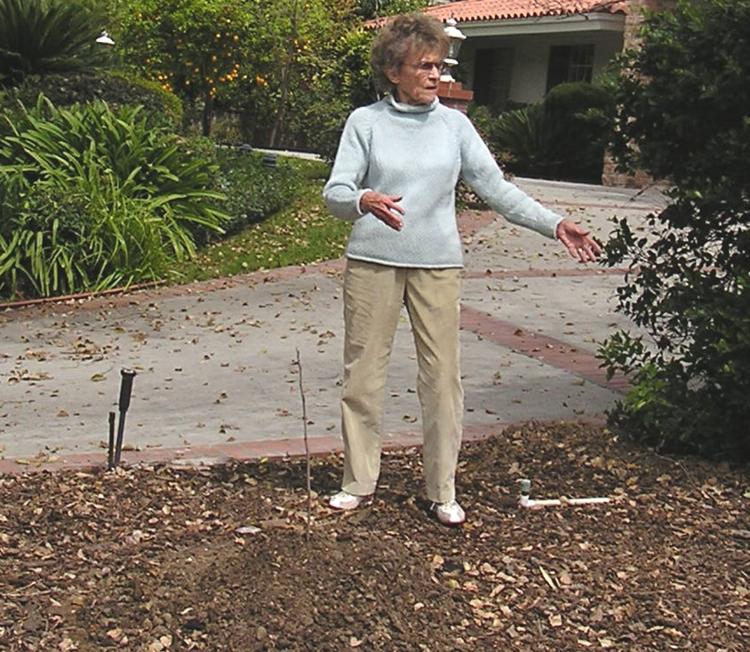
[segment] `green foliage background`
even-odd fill
[[[366,59],[372,34],[362,29],[355,0],[338,0],[332,3],[321,0],[278,0],[272,3],[253,0],[241,3],[223,0],[119,0],[115,30],[118,58],[129,63],[139,75],[155,80],[176,93],[185,104],[188,121],[197,117],[204,135],[211,133],[215,116],[226,116],[238,122],[241,141],[254,145],[312,150],[329,156],[351,106],[373,100]]]
[[[551,89],[543,101],[520,108],[503,112],[495,117],[487,107],[472,107],[472,118],[496,156],[508,171],[516,175],[595,183],[601,182],[604,153],[610,133],[612,113],[614,109],[613,97],[605,87],[583,82],[561,84]]]
[[[188,152],[178,137],[150,125],[139,108],[125,108],[115,112],[102,102],[59,109],[41,95],[36,107],[4,115],[0,130],[0,294],[11,296],[44,296],[81,290],[102,289],[146,278],[157,278],[171,261],[180,261],[195,255],[195,234],[205,229],[218,231],[225,216],[216,205],[224,196],[214,190],[218,168]]]
[[[0,0],[0,87],[15,85],[23,81],[28,75],[95,68],[106,63],[106,49],[95,42],[102,30],[106,15],[102,4],[93,0]]]
[[[99,100],[106,101],[112,109],[130,106],[142,106],[146,116],[153,124],[167,127],[174,131],[181,127],[183,116],[183,108],[181,100],[174,94],[166,90],[158,83],[141,78],[131,73],[117,70],[102,70],[100,71],[71,71],[27,76],[22,83],[0,93],[0,109],[15,110],[19,102],[27,106],[35,106],[39,94],[43,94],[57,106],[69,106]]]
[[[750,459],[750,313],[750,111],[750,0],[697,0],[679,2],[674,11],[650,15],[644,25],[642,48],[624,54],[617,94],[616,147],[623,169],[638,167],[672,183],[670,207],[649,219],[649,237],[637,238],[624,220],[606,246],[607,264],[631,266],[626,284],[619,289],[619,308],[648,333],[648,339],[623,332],[614,335],[599,352],[609,371],[631,371],[634,389],[610,416],[613,424],[633,437],[667,450],[691,451],[743,460]]]

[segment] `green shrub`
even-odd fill
[[[293,73],[283,121],[278,118],[280,91],[274,88],[281,74],[271,71],[267,74],[268,84],[253,84],[244,96],[240,122],[244,141],[259,146],[281,147],[315,152],[331,162],[334,158],[346,118],[355,107],[371,103],[376,99],[369,72],[369,48],[375,33],[345,24],[332,24],[328,15],[325,20],[325,29],[332,30],[333,36],[322,42],[318,28],[310,43],[319,42],[320,51],[300,57],[290,69]]]
[[[274,168],[264,163],[264,155],[258,152],[229,149],[222,149],[217,153],[222,172],[222,188],[228,198],[223,207],[229,217],[224,226],[225,231],[229,234],[237,233],[249,224],[261,221],[277,211],[290,201],[299,187],[299,175],[288,161],[278,160]]]
[[[549,146],[545,139],[544,109],[542,104],[533,104],[526,107],[501,113],[491,126],[491,136],[499,159],[511,173],[523,176],[549,176]]]
[[[143,79],[121,71],[94,71],[80,72],[74,72],[27,76],[19,86],[0,94],[0,108],[15,109],[20,102],[26,106],[34,106],[39,95],[43,94],[54,104],[59,107],[101,100],[107,102],[114,110],[126,106],[142,106],[152,124],[166,126],[174,130],[180,129],[183,115],[182,102],[177,96],[161,87],[158,83]]]
[[[207,230],[219,231],[224,215],[216,206],[225,197],[212,189],[218,185],[218,168],[193,153],[189,144],[173,135],[149,125],[139,108],[126,108],[114,113],[102,102],[60,109],[42,97],[35,108],[3,117],[0,123],[0,295],[46,295],[102,288],[158,276],[167,261],[187,259],[195,254],[195,238]]]
[[[620,332],[606,342],[599,352],[610,373],[619,370],[632,373],[633,392],[610,413],[611,425],[632,437],[671,451],[689,451],[741,461],[750,459],[750,299],[750,126],[747,109],[750,102],[750,0],[700,0],[679,2],[674,11],[650,15],[644,23],[641,49],[626,53],[616,95],[618,110],[615,124],[621,164],[638,166],[657,177],[667,177],[674,185],[670,191],[671,205],[647,220],[649,237],[636,237],[626,220],[621,220],[606,247],[608,265],[629,265],[631,272],[618,292],[618,308],[648,333],[642,339]]]
[[[605,146],[610,132],[611,116],[614,109],[611,95],[605,88],[582,82],[560,84],[551,90],[542,102],[503,112],[494,118],[487,108],[474,109],[472,117],[498,160],[511,172],[517,175],[574,181],[600,183],[603,166]]]
[[[652,14],[644,24],[643,37],[647,47],[624,54],[616,99],[619,109],[616,124],[614,150],[625,170],[646,169],[656,178],[670,180],[681,187],[699,189],[704,196],[708,192],[727,199],[736,193],[738,185],[746,189],[750,184],[750,135],[748,71],[750,67],[750,36],[747,29],[750,6],[749,0],[697,0],[693,4],[682,0],[675,11]]]
[[[474,126],[485,141],[489,142],[491,139],[491,134],[492,124],[496,117],[488,106],[477,104],[473,102],[468,105],[467,114]]]
[[[574,82],[557,85],[549,91],[543,102],[543,124],[547,174],[551,178],[587,182],[600,183],[603,168],[604,152],[610,133],[614,102],[610,93],[604,87],[583,82]]]
[[[14,86],[29,75],[76,70],[94,67],[105,62],[107,50],[95,41],[105,23],[104,14],[97,3],[81,0],[0,0],[0,86]]]

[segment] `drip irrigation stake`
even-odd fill
[[[114,458],[115,436],[115,412],[110,411],[108,416],[109,424],[108,461],[108,469],[111,470],[114,468]]]
[[[121,381],[118,408],[119,406],[119,415],[117,435],[114,456],[114,467],[118,466],[120,462],[122,449],[126,414],[130,404],[130,400],[132,392],[133,380],[136,372],[132,370],[123,368],[121,371]]]

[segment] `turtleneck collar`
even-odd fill
[[[408,113],[425,113],[435,109],[439,102],[438,98],[435,98],[431,103],[422,105],[415,105],[398,102],[392,94],[388,94],[387,100],[392,107],[399,112]]]

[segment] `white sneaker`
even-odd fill
[[[330,497],[329,502],[329,506],[335,509],[347,511],[353,510],[360,506],[362,503],[371,498],[371,496],[362,496],[354,495],[342,490]]]
[[[465,513],[457,501],[453,500],[445,503],[432,503],[431,509],[435,514],[439,522],[448,526],[455,526],[464,523],[466,518]]]

